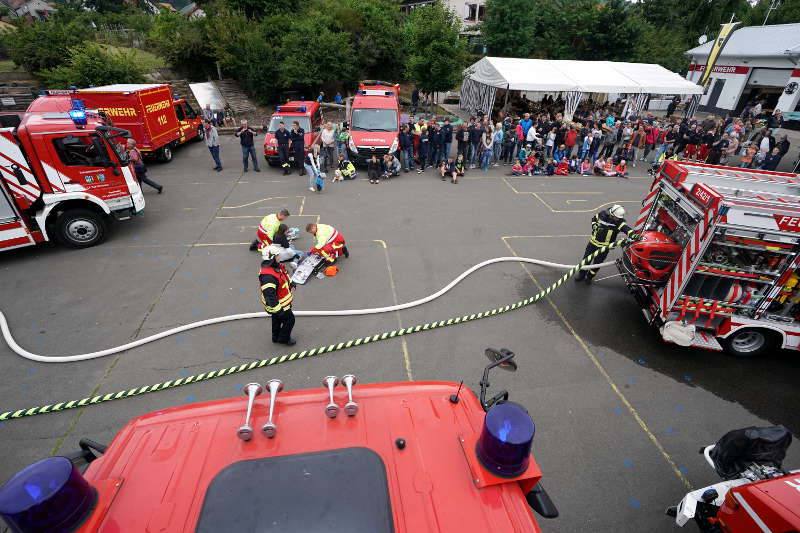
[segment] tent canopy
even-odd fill
[[[474,82],[497,88],[525,91],[554,92],[615,93],[682,94],[702,94],[703,88],[656,64],[629,63],[601,61],[549,60],[516,58],[484,57],[465,71],[465,78]]]

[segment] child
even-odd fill
[[[603,158],[598,158],[595,162],[593,166],[593,172],[595,175],[602,176],[604,175],[604,166],[605,162]]]
[[[450,156],[440,164],[439,170],[440,176],[442,181],[445,181],[447,176],[452,174],[454,163],[453,158]]]
[[[548,161],[545,171],[546,175],[550,176],[554,175],[556,167],[554,160],[551,157]]]
[[[619,163],[615,168],[615,176],[619,177],[628,178],[628,169],[627,164],[625,159],[621,159]]]
[[[753,165],[753,168],[761,169],[767,155],[767,149],[762,149],[757,152]]]
[[[346,157],[344,153],[339,153],[337,167],[335,171],[333,181],[352,180],[356,178],[356,170],[354,165]]]
[[[373,153],[367,163],[368,177],[371,184],[377,184],[382,170],[381,162],[378,160],[377,155]]]
[[[526,145],[522,147],[521,147],[518,153],[518,159],[520,163],[524,166],[526,164],[527,158],[530,153],[531,149],[531,145]]]
[[[751,168],[754,157],[756,153],[756,148],[754,144],[752,144],[746,148],[744,155],[741,156],[740,163],[740,168]]]
[[[451,173],[451,183],[456,184],[458,183],[458,176],[465,176],[466,167],[466,163],[463,154],[459,154],[454,162],[453,167]]]
[[[526,164],[531,168],[536,168],[536,167],[538,163],[537,159],[536,154],[532,153],[530,153],[526,159]]]
[[[588,158],[584,158],[580,165],[580,174],[583,176],[590,176],[591,174],[591,163],[590,163]]]
[[[569,163],[566,157],[562,157],[556,168],[555,173],[557,175],[569,175]]]
[[[387,179],[394,176],[399,176],[400,171],[402,170],[402,166],[398,158],[391,154],[386,154],[383,158],[383,171],[382,178]]]
[[[603,167],[603,174],[606,176],[614,176],[615,174],[614,165],[614,161],[612,157],[608,157],[605,162],[605,163]]]
[[[527,174],[529,169],[527,170],[524,168],[519,160],[517,160],[512,167],[511,171],[511,175],[514,176],[520,176],[525,175]]]
[[[580,165],[577,156],[573,155],[569,162],[569,172],[572,173],[578,173],[579,171]]]

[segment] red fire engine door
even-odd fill
[[[27,246],[35,244],[34,240],[18,213],[9,195],[4,186],[0,182],[0,250],[5,250]]]

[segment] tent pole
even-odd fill
[[[509,98],[510,88],[510,84],[508,84],[506,90],[506,91],[503,108],[504,113],[507,113],[508,109]]]

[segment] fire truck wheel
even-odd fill
[[[738,357],[756,357],[766,353],[772,350],[777,346],[778,336],[772,332],[767,330],[755,328],[747,328],[738,330],[722,341],[723,347],[728,354]]]
[[[197,142],[204,140],[205,135],[205,131],[203,126],[201,124],[197,129],[197,135],[194,140]]]
[[[107,230],[107,226],[105,220],[98,214],[92,211],[84,209],[75,209],[64,212],[57,220],[56,235],[59,241],[65,246],[73,248],[83,248],[92,246],[101,242],[105,237]]]
[[[159,151],[158,158],[163,162],[167,163],[171,161],[173,157],[171,146],[165,144]]]

